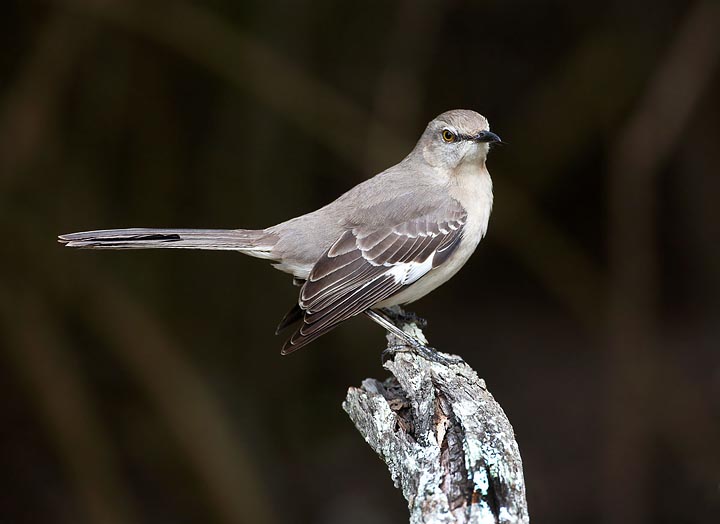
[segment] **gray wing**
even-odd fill
[[[442,214],[426,214],[390,227],[356,227],[346,230],[323,255],[314,266],[300,293],[299,307],[304,311],[302,325],[284,345],[282,353],[286,354],[295,351],[331,330],[343,321],[368,309],[415,282],[432,269],[444,263],[460,242],[467,215],[459,204],[443,210]]]

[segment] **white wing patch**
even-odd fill
[[[435,253],[433,253],[422,262],[406,262],[394,264],[387,274],[392,275],[397,283],[404,285],[408,285],[413,283],[429,272],[432,268],[433,260]]]

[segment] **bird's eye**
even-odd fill
[[[447,129],[446,129],[442,131],[441,135],[444,142],[449,143],[455,142],[457,137],[454,133]]]

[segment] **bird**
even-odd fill
[[[131,228],[88,231],[59,235],[58,241],[68,247],[88,249],[125,249],[166,248],[234,251],[269,261],[278,269],[293,276],[293,282],[300,287],[298,301],[278,325],[277,333],[292,325],[300,324],[282,346],[281,354],[289,354],[307,345],[352,317],[363,313],[425,356],[437,360],[437,352],[397,327],[391,306],[403,306],[418,300],[453,277],[468,260],[486,233],[493,204],[493,186],[486,162],[490,146],[503,141],[491,131],[487,118],[472,110],[458,109],[445,112],[429,122],[412,151],[399,163],[360,183],[330,203],[314,211],[261,230],[239,229],[177,229]]]

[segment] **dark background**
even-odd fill
[[[458,277],[413,307],[430,321],[428,334],[434,346],[461,355],[483,376],[513,423],[524,460],[529,506],[534,522],[569,523],[719,522],[720,518],[720,242],[720,11],[718,2],[403,1],[395,2],[175,2],[102,0],[22,1],[3,2],[0,20],[0,410],[0,521],[75,523],[385,523],[406,521],[405,501],[340,407],[348,387],[387,373],[379,367],[384,333],[366,319],[354,319],[303,351],[283,359],[273,328],[297,297],[288,277],[262,262],[231,253],[171,251],[79,252],[55,244],[57,233],[128,226],[264,227],[314,209],[405,156],[429,120],[449,108],[472,108],[484,114],[508,145],[494,150],[488,163],[495,182],[495,209],[486,240]]]

